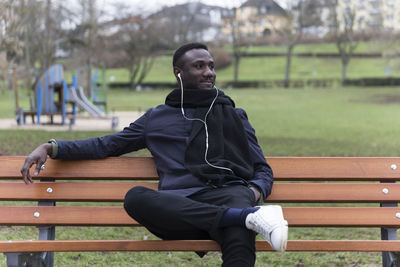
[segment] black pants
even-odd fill
[[[204,190],[188,197],[179,196],[168,193],[156,191],[140,186],[132,188],[127,194],[125,198],[124,208],[130,216],[136,220],[154,234],[162,239],[171,240],[188,240],[192,239],[199,240],[211,239],[216,241],[220,244],[222,253],[223,266],[254,266],[255,260],[255,233],[243,227],[235,227],[219,228],[218,225],[223,214],[229,207],[236,208],[244,208],[256,205],[254,194],[248,187],[241,185],[236,185],[220,188]]]

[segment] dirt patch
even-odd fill
[[[352,100],[352,102],[364,102],[382,105],[393,104],[400,104],[400,94],[375,94],[377,95],[373,95],[363,100],[363,99],[356,100]]]
[[[48,124],[49,117],[43,116],[40,121],[44,123],[40,125],[33,124],[29,116],[26,119],[26,124],[22,125],[18,125],[15,118],[4,119],[0,119],[0,129],[29,129],[36,130],[59,131],[65,131],[69,130],[84,131],[96,130],[103,131],[108,131],[112,130],[113,118],[116,119],[117,124],[114,129],[116,131],[121,131],[125,127],[129,126],[129,124],[133,122],[143,114],[143,112],[117,112],[114,114],[108,116],[104,118],[96,118],[90,117],[86,115],[81,115],[77,116],[76,121],[74,125],[70,125],[68,120],[67,125],[61,125],[61,117],[59,116],[54,118],[54,121],[59,124],[55,124],[52,125]]]

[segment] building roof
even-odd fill
[[[143,22],[143,18],[139,15],[133,15],[135,16],[130,16],[123,18],[119,18],[110,20],[103,23],[102,24],[103,27],[111,27],[117,25],[123,25],[129,23],[141,23]]]
[[[274,1],[272,0],[247,0],[246,2],[241,5],[241,7],[254,7],[258,8],[261,13],[268,14],[273,14],[277,15],[286,16],[286,11],[278,4]]]

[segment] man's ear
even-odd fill
[[[179,72],[180,74],[182,71],[180,68],[176,67],[175,68],[174,66],[173,71],[176,78]]]

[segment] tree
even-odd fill
[[[18,8],[18,3],[13,0],[6,0],[0,3],[0,51],[4,51],[6,54],[6,58],[8,62],[12,63],[18,59],[22,54],[23,48],[23,44],[19,38],[22,32],[23,27],[23,23],[21,19],[21,15]]]
[[[115,3],[115,12],[119,14],[118,19],[111,20],[102,24],[102,36],[103,44],[97,48],[102,50],[102,58],[108,67],[124,68],[128,70],[131,88],[135,88],[142,83],[154,64],[155,58],[162,46],[159,36],[165,33],[165,27],[160,27],[160,22],[158,17],[150,17],[144,18],[140,15],[134,15],[136,12],[141,14],[140,9],[132,9],[123,2]]]
[[[15,12],[16,6],[15,1],[9,0],[0,2],[0,50],[1,56],[3,60],[1,66],[1,73],[3,81],[8,80],[12,77],[7,77],[8,71],[11,66],[16,62],[17,58],[22,55],[22,44],[18,37],[21,32],[21,24],[19,18]],[[9,82],[11,88],[12,82]]]
[[[129,72],[129,79],[131,88],[135,88],[142,83],[154,64],[155,57],[158,53],[158,32],[159,28],[157,23],[153,21],[142,19],[139,15],[135,22],[127,23],[121,26],[121,28],[117,34],[113,36],[113,51],[119,50],[121,52],[118,64],[122,67],[127,68]]]
[[[32,77],[37,75],[44,70],[55,61],[56,55],[57,44],[61,40],[64,33],[62,26],[65,20],[63,2],[59,1],[57,5],[51,0],[42,1],[38,0],[6,0],[0,3],[0,51],[6,51],[8,64],[18,64],[25,67],[20,69],[20,77],[24,78],[26,88],[30,87],[32,83]]]
[[[157,50],[157,37],[155,24],[142,22],[140,23],[138,28],[133,28],[127,25],[123,28],[121,34],[125,37],[127,37],[125,42],[122,42],[123,50],[126,54],[126,58],[123,62],[127,65],[130,75],[130,83],[132,88],[136,88],[136,86],[141,84],[149,72],[152,67],[154,63],[155,57]]]
[[[380,43],[374,44],[379,47],[377,48],[383,51],[383,55],[387,62],[387,67],[386,72],[387,76],[390,76],[392,72],[392,69],[399,70],[400,68],[400,62],[399,64],[398,59],[400,56],[400,33],[390,32],[388,32],[383,34],[383,36],[378,36],[386,39],[384,43]]]
[[[319,1],[311,0],[299,0],[292,2],[288,3],[288,6],[286,10],[287,24],[282,28],[278,28],[275,26],[273,21],[271,21],[271,25],[273,25],[274,31],[283,37],[284,43],[286,47],[286,59],[285,68],[284,83],[284,87],[288,88],[290,84],[290,80],[291,66],[294,47],[301,42],[305,32],[307,29],[311,29],[319,26],[322,24],[320,16],[318,11],[320,7]]]
[[[238,82],[239,69],[240,59],[247,47],[245,46],[244,37],[241,31],[240,30],[239,22],[237,18],[237,12],[238,12],[237,8],[233,8],[232,10],[232,14],[228,19],[230,25],[231,31],[232,52],[234,64],[234,82]]]
[[[346,83],[347,75],[347,68],[350,61],[354,52],[358,45],[358,42],[354,40],[355,35],[354,30],[356,14],[355,9],[348,6],[344,9],[343,14],[339,14],[343,17],[340,23],[337,12],[333,17],[333,22],[335,31],[334,33],[334,37],[338,51],[340,55],[341,63],[342,67],[341,78],[341,83],[343,87]]]
[[[99,36],[100,22],[100,18],[103,14],[103,13],[98,4],[97,0],[79,0],[80,7],[78,12],[79,21],[75,22],[76,26],[69,34],[68,41],[70,44],[73,52],[73,56],[76,60],[75,64],[85,66],[85,77],[79,81],[84,80],[84,86],[86,95],[91,96],[91,78],[93,66],[95,62],[96,56],[94,52],[96,48],[102,41]]]
[[[245,53],[249,46],[256,37],[256,33],[252,31],[245,31],[243,26],[244,22],[244,19],[241,13],[242,1],[237,1],[236,5],[241,7],[239,8],[235,7],[231,9],[224,15],[225,19],[225,22],[230,30],[230,36],[232,48],[232,52],[234,67],[234,73],[233,78],[234,82],[238,82],[239,73],[239,69],[241,58]],[[258,14],[259,9],[255,6],[252,10],[252,17],[247,17],[253,24],[259,19]]]

